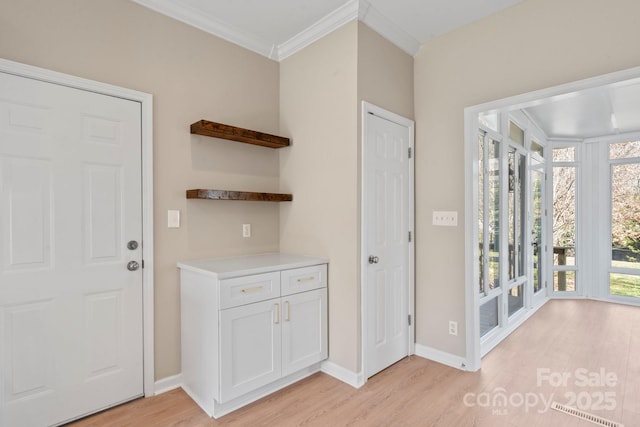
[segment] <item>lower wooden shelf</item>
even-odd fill
[[[273,202],[279,202],[292,201],[293,197],[291,194],[268,193],[248,192],[223,190],[207,189],[190,189],[186,191],[186,199],[193,199],[224,200],[254,201]]]

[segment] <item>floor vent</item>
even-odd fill
[[[579,418],[583,420],[589,421],[597,425],[607,427],[624,427],[623,423],[614,422],[598,416],[590,414],[586,412],[573,408],[563,405],[557,402],[553,402],[551,408],[560,412]]]

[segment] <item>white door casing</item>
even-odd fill
[[[143,279],[146,302],[152,285],[150,270],[128,271],[127,261],[143,261],[142,234],[147,245],[153,244],[147,223],[142,229],[142,209],[150,199],[142,200],[142,191],[149,189],[148,174],[150,147],[140,143],[144,132],[142,116],[150,113],[150,97],[130,92],[142,99],[132,100],[95,93],[108,92],[120,95],[128,91],[6,61],[0,61],[0,76],[0,203],[0,350],[2,415],[0,425],[47,425],[60,423],[153,391],[153,369],[152,340],[145,335],[145,368],[143,385]],[[136,250],[125,247],[130,239],[140,243]],[[143,249],[149,267],[152,247]],[[146,307],[145,321],[152,319],[152,307]],[[143,157],[146,166],[145,180],[141,180]],[[83,87],[92,91],[76,89],[68,86]]]
[[[362,112],[363,131],[362,162],[362,243],[361,250],[362,262],[363,370],[367,378],[412,353],[414,348],[413,303],[414,292],[413,255],[413,155],[413,122],[367,103],[363,101]]]

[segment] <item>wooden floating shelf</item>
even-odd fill
[[[191,124],[191,134],[206,136],[224,139],[272,148],[279,148],[289,146],[290,142],[289,138],[269,134],[205,120],[201,120]]]
[[[205,189],[191,189],[186,191],[186,199],[193,199],[224,200],[254,201],[273,202],[279,202],[292,201],[293,198],[291,194],[265,193],[249,192]]]

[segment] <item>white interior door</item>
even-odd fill
[[[140,262],[142,241],[141,182],[141,103],[7,74],[0,73],[0,400],[1,406],[0,425],[8,427],[55,425],[142,395],[143,391],[142,341],[142,269],[128,270],[128,261]]]
[[[365,246],[363,245],[366,308],[366,376],[371,376],[408,355],[412,330],[409,319],[411,300],[410,295],[411,278],[410,263],[412,220],[411,161],[412,127],[368,113],[365,118],[365,134],[363,152],[364,163],[363,172],[364,182],[363,197]]]

